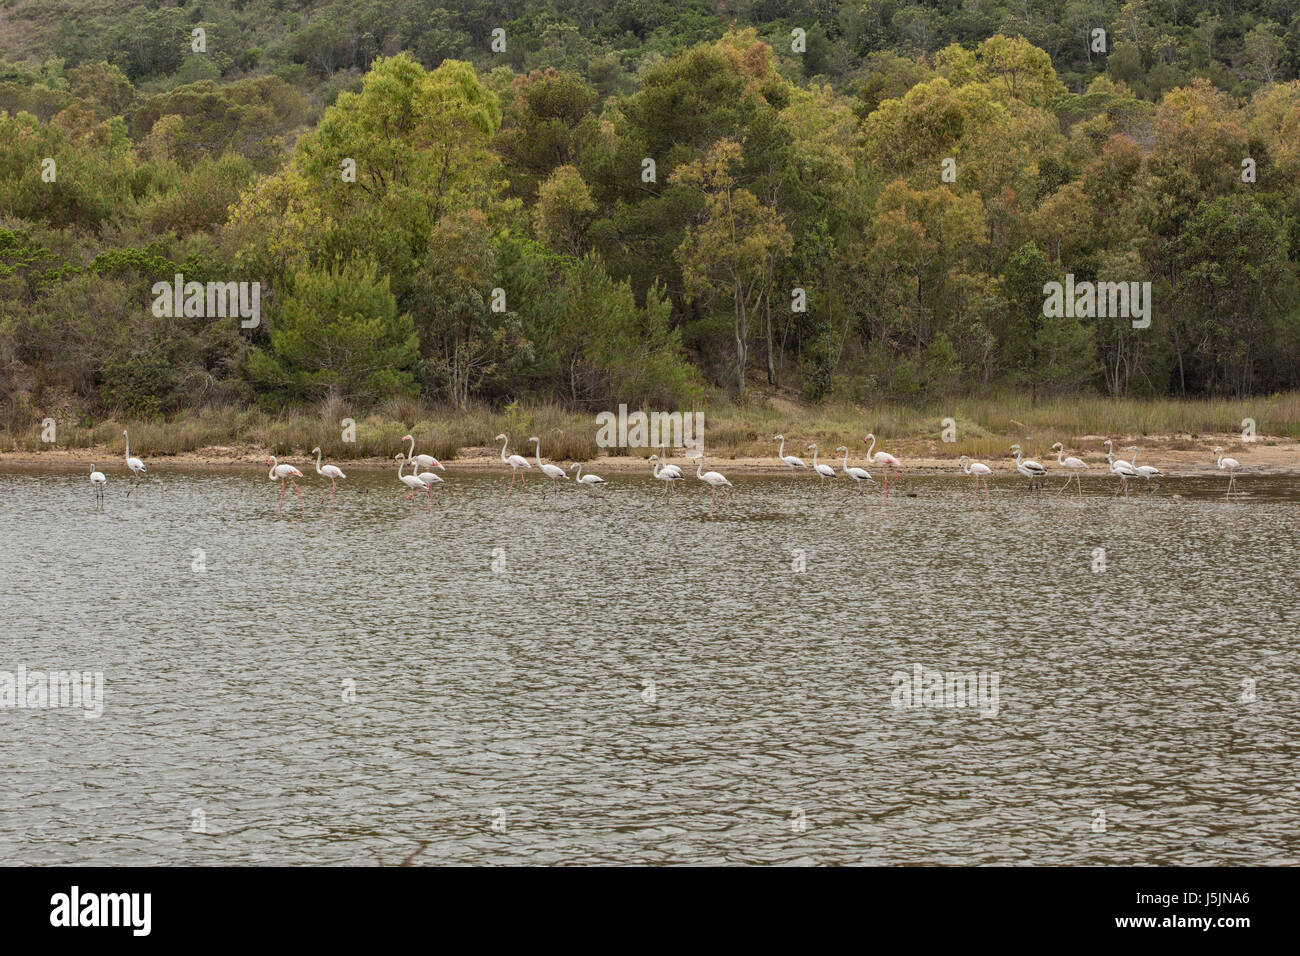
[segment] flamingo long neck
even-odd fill
[[[539,468],[543,467],[540,454],[540,440],[535,443],[535,452],[536,462]]]
[[[321,462],[322,452],[318,447],[317,451],[316,464],[316,471],[319,475],[321,472]]]
[[[508,463],[506,451],[508,443],[508,436],[503,442],[501,453],[501,460]]]
[[[1136,469],[1136,462],[1138,453],[1137,449],[1133,449],[1132,458],[1131,456],[1130,462]]]
[[[268,474],[268,478],[272,480],[276,477],[275,475],[275,471],[277,463],[277,459],[272,455],[270,469]]]
[[[816,446],[813,446],[813,469],[816,470],[817,464],[818,454],[818,450]]]
[[[1063,453],[1064,451],[1063,446],[1058,450],[1058,464],[1063,465]]]
[[[778,453],[778,457],[784,459],[784,437],[782,437],[780,444],[780,448]]]
[[[412,460],[414,457],[414,448],[415,442],[413,437],[409,437],[410,446],[406,456],[407,460]]]
[[[580,463],[576,469],[576,476],[575,480],[581,481],[582,473],[582,467]]]
[[[1220,449],[1217,456],[1216,463],[1217,467],[1221,469],[1224,467],[1222,462],[1224,455],[1222,449]]]
[[[652,472],[655,478],[659,478],[661,471],[660,461],[656,460],[651,462],[652,466]]]
[[[848,456],[848,451],[846,446],[844,453],[843,464],[843,469],[846,474],[848,471],[848,466],[847,462]]]
[[[963,472],[968,475],[971,474],[972,463],[968,460],[963,466]]]
[[[873,452],[876,441],[875,437],[876,436],[872,435],[867,454],[868,459],[873,459]]]
[[[702,463],[703,459],[701,458],[697,459],[697,477],[703,479],[702,470]]]
[[[124,432],[125,446],[125,458],[129,461],[130,457],[129,436],[128,432]]]

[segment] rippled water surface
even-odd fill
[[[1298,478],[1245,477],[1241,500],[1224,501],[1222,480],[1169,481],[1157,496],[1115,500],[1101,481],[1079,496],[1031,495],[1006,479],[977,507],[968,480],[907,478],[886,504],[839,481],[738,478],[730,510],[710,518],[708,491],[692,478],[670,499],[649,476],[613,477],[603,497],[567,485],[554,497],[535,480],[526,501],[502,499],[508,477],[448,473],[432,504],[407,502],[392,473],[353,474],[329,507],[309,474],[306,517],[257,471],[189,472],[154,463],[157,478],[127,499],[123,469],[111,469],[106,506],[97,511],[85,472],[2,472],[0,671],[60,669],[104,672],[104,714],[92,721],[71,709],[0,709],[0,850],[8,861],[39,863],[393,863],[426,843],[420,863],[1299,863]],[[970,707],[895,707],[914,666],[998,677],[997,714]]]

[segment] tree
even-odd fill
[[[676,253],[690,295],[698,297],[717,292],[731,297],[738,392],[744,393],[750,316],[760,299],[769,293],[774,264],[791,253],[794,242],[777,212],[761,204],[751,191],[738,187],[732,169],[741,160],[741,148],[734,140],[722,140],[704,158],[675,169],[672,182],[701,190],[705,197],[705,211],[701,223],[691,228]]]
[[[398,394],[413,394],[415,381],[409,370],[418,358],[418,341],[410,315],[399,312],[387,278],[378,276],[374,264],[350,264],[332,268],[297,271],[270,333],[270,351],[258,349],[251,354],[248,365],[250,378],[299,400],[329,397],[371,403]]]

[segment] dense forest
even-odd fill
[[[5,0],[0,5],[0,402],[7,420],[119,413],[146,417],[211,405],[373,404],[409,395],[455,407],[522,400],[601,410],[619,402],[669,407],[778,387],[813,401],[923,401],[954,394],[1189,396],[1257,394],[1300,386],[1300,0],[849,0],[610,0],[364,0],[143,3],[136,0]],[[1151,322],[1044,314],[1044,288],[1069,276],[1073,282],[1151,283]],[[154,308],[156,283],[260,283],[260,322]]]

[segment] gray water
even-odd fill
[[[566,484],[555,497],[532,481],[527,499],[503,500],[508,475],[459,475],[453,462],[433,502],[407,502],[393,474],[353,474],[330,506],[309,474],[306,517],[257,471],[185,472],[155,462],[156,479],[127,498],[123,469],[110,469],[106,505],[97,510],[84,471],[0,473],[1,669],[102,671],[103,716],[87,720],[78,708],[0,709],[0,854],[12,864],[392,864],[423,846],[416,863],[1294,864],[1298,862],[1297,478],[1245,476],[1240,500],[1224,501],[1222,479],[1170,480],[1157,496],[1114,500],[1111,482],[1085,483],[1085,496],[1032,495],[1007,478],[976,506],[969,480],[909,477],[889,497],[807,479],[738,479],[729,513],[693,477],[671,498],[648,476],[613,476],[603,497]],[[998,678],[996,708],[894,706],[914,666]]]

